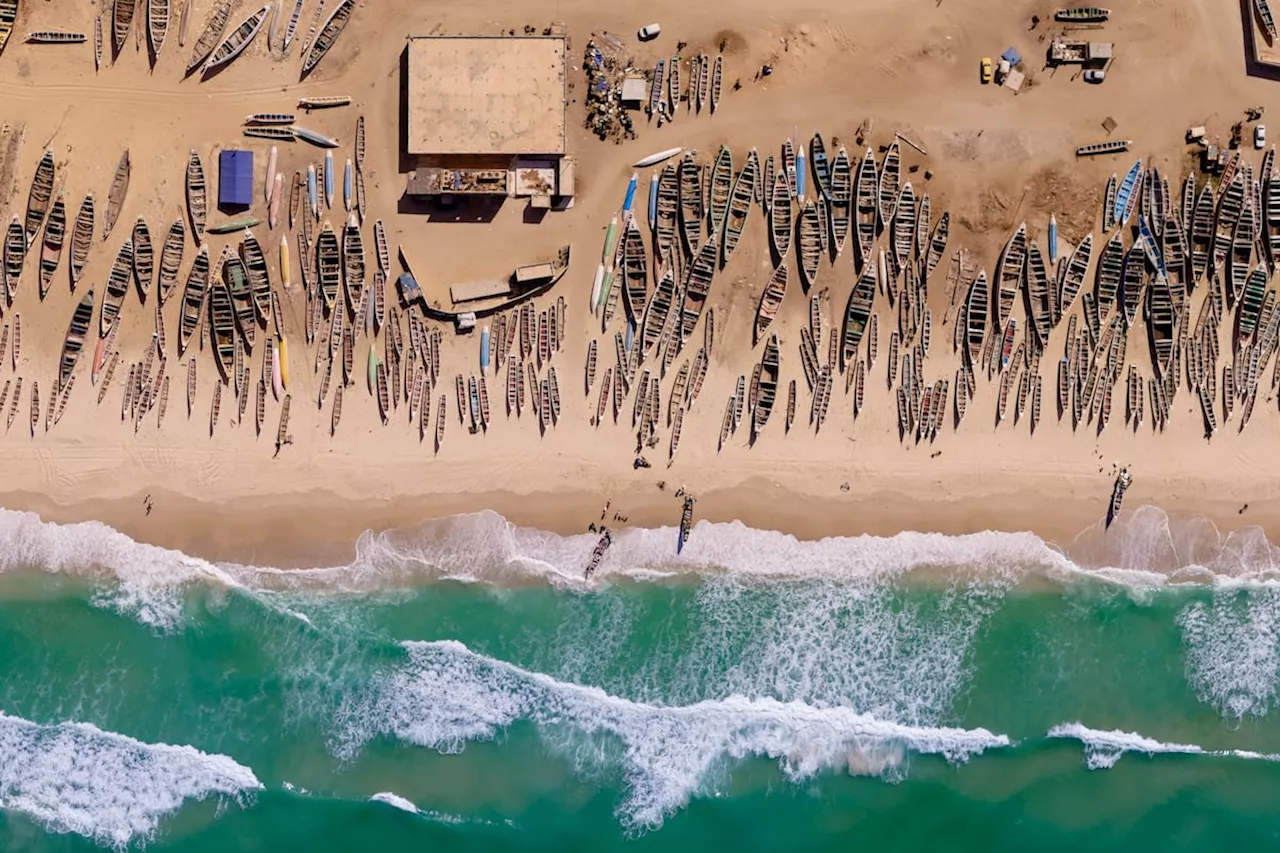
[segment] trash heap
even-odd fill
[[[623,78],[635,70],[629,62],[620,59],[623,44],[615,37],[605,33],[599,45],[594,37],[586,43],[583,60],[583,68],[587,81],[585,101],[586,111],[585,127],[603,141],[612,139],[616,142],[636,138],[632,118],[622,105],[621,94]]]

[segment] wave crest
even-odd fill
[[[1055,726],[1049,730],[1046,737],[1053,738],[1075,739],[1081,741],[1084,747],[1085,765],[1090,770],[1111,769],[1125,753],[1134,752],[1144,754],[1150,757],[1161,754],[1202,755],[1239,758],[1251,760],[1280,761],[1280,755],[1268,754],[1245,750],[1209,750],[1197,745],[1162,742],[1139,734],[1117,730],[1105,731],[1090,728],[1077,722]]]
[[[560,681],[473,652],[455,641],[402,643],[409,660],[385,678],[363,700],[344,709],[345,730],[335,748],[340,757],[352,757],[370,738],[385,736],[448,753],[461,751],[469,741],[494,738],[501,729],[523,719],[535,723],[547,744],[583,769],[622,769],[626,793],[617,813],[624,825],[636,829],[658,828],[669,815],[706,787],[733,762],[756,756],[775,759],[788,778],[799,781],[829,768],[871,773],[896,781],[905,771],[900,752],[937,755],[957,764],[990,749],[1010,746],[1008,737],[980,729],[906,726],[882,721],[845,707],[819,708],[801,702],[733,697],[674,707],[633,702],[594,688]]]
[[[263,787],[251,770],[227,757],[207,754],[189,746],[149,744],[81,722],[46,726],[0,713],[0,808],[23,812],[53,832],[78,834],[120,849],[136,839],[152,837],[161,818],[177,810],[185,801],[220,796],[238,799]]]

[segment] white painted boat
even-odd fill
[[[679,154],[684,151],[684,147],[676,147],[652,154],[638,161],[634,164],[634,168],[642,168],[658,164]]]

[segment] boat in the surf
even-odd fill
[[[201,67],[201,74],[206,75],[226,66],[242,54],[249,46],[262,28],[272,7],[272,3],[268,2],[245,19],[213,49]]]
[[[590,580],[592,575],[597,570],[612,542],[612,535],[608,528],[602,528],[601,535],[588,560],[584,573],[584,580]]]
[[[301,73],[302,79],[308,76],[333,47],[349,21],[355,6],[355,0],[339,0],[311,43],[303,62]]]
[[[46,45],[59,44],[81,44],[87,41],[87,34],[80,32],[56,30],[44,30],[29,33],[24,41],[29,44],[42,44]]]

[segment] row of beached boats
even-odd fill
[[[723,87],[723,55],[718,54],[713,58],[703,53],[689,59],[689,74],[687,91],[681,71],[681,56],[675,55],[668,60],[658,59],[652,75],[647,110],[650,115],[659,115],[670,121],[678,115],[680,102],[686,100],[688,113],[700,113],[706,107],[712,114],[718,109]]]

